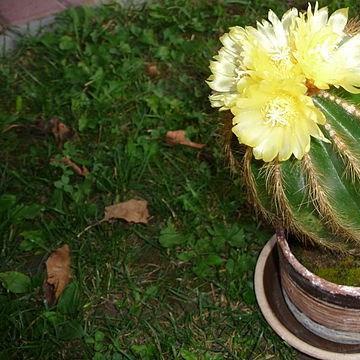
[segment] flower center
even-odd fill
[[[281,48],[271,54],[271,59],[274,61],[279,61],[290,62],[290,52],[289,48],[285,47],[283,48]]]
[[[263,107],[262,111],[264,115],[264,123],[273,127],[278,126],[288,126],[291,121],[295,116],[294,105],[291,99],[280,97],[276,97],[268,103]]]

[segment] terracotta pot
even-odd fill
[[[284,298],[290,310],[299,322],[301,323],[312,332],[326,339],[344,344],[360,344],[360,287],[345,286],[332,283],[312,273],[301,264],[295,257],[291,251],[284,235],[277,235],[277,241],[279,256],[281,281]]]
[[[259,257],[255,272],[255,291],[259,306],[265,318],[270,325],[287,343],[303,353],[319,359],[330,360],[360,360],[360,343],[359,339],[360,327],[360,288],[336,285],[321,278],[312,273],[299,263],[292,253],[285,238],[282,236],[273,237],[265,246]]]

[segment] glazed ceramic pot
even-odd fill
[[[292,253],[285,237],[280,235],[272,238],[265,246],[259,257],[255,272],[255,290],[258,303],[265,318],[270,325],[287,343],[303,353],[318,359],[331,360],[360,360],[360,288],[338,285],[327,281],[315,275],[301,265]]]
[[[277,242],[279,257],[280,273],[282,289],[285,300],[290,310],[299,322],[312,332],[319,336],[332,341],[343,344],[360,344],[360,287],[345,286],[332,283],[314,274],[304,267],[295,257],[291,251],[288,243],[286,239],[283,235],[277,235]]]

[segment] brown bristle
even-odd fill
[[[337,132],[334,130],[330,124],[325,124],[324,128],[328,131],[330,138],[331,136],[333,146],[345,165],[345,170],[344,175],[350,178],[353,183],[360,178],[360,163],[356,155]]]
[[[350,36],[354,36],[360,33],[360,20],[358,16],[355,17],[349,20],[345,28],[345,33]]]
[[[226,158],[229,164],[231,171],[238,173],[241,169],[241,162],[246,150],[246,146],[240,144],[237,138],[232,131],[233,124],[232,123],[232,117],[230,113],[227,113],[223,120],[223,126],[221,131],[222,135],[224,149]]]
[[[253,159],[253,155],[251,147],[247,147],[245,153],[243,157],[242,168],[242,174],[245,184],[247,191],[248,202],[253,205],[256,213],[263,218],[266,222],[274,224],[276,222],[274,214],[269,211],[265,208],[263,206],[259,197],[257,190],[256,182],[253,174],[251,168],[251,163]]]

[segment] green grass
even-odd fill
[[[265,16],[269,7],[282,14],[287,5],[279,1],[205,1],[163,0],[140,10],[122,9],[115,5],[92,9],[71,10],[61,15],[54,30],[40,37],[24,39],[15,52],[0,61],[0,147],[0,222],[1,254],[0,271],[18,271],[32,278],[26,292],[15,294],[0,287],[0,358],[21,359],[295,359],[294,352],[275,335],[262,318],[255,301],[252,278],[257,255],[273,231],[252,217],[252,209],[247,206],[241,179],[230,175],[221,148],[221,114],[210,108],[207,97],[210,91],[204,81],[209,76],[208,63],[219,47],[218,37],[232,25],[254,24],[255,20]],[[72,250],[73,279],[56,307],[47,307],[43,299],[44,262],[50,253],[66,242]],[[102,219],[105,206],[133,198],[148,200],[151,219],[148,225],[134,225],[119,221],[99,224],[77,237],[88,226]],[[55,116],[75,131],[76,135],[61,148],[39,122],[46,123]],[[203,150],[168,146],[163,139],[167,130],[185,129],[191,140],[207,144]],[[59,161],[65,155],[91,171],[87,177],[80,177]],[[148,63],[155,63],[160,73],[155,78],[146,74]],[[350,3],[333,1],[333,7]]]

